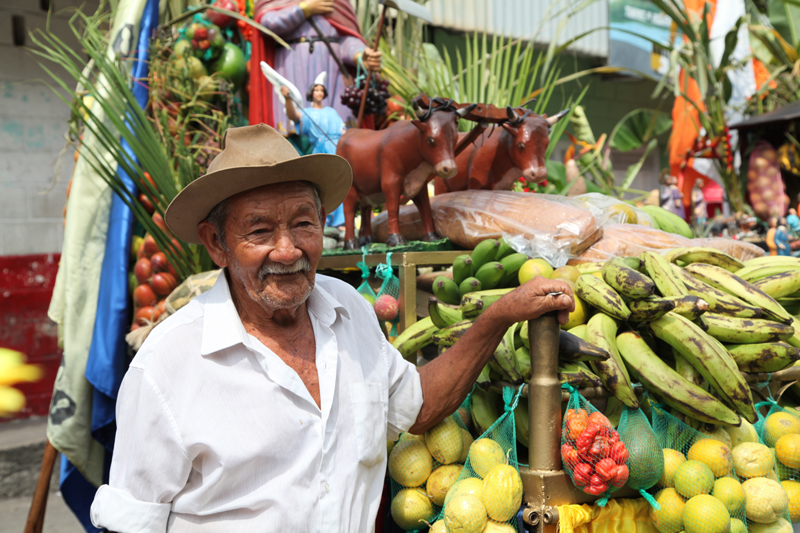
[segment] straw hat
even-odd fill
[[[291,143],[274,129],[264,124],[232,128],[226,131],[221,144],[222,152],[211,162],[207,173],[185,187],[172,201],[165,214],[165,222],[175,236],[188,243],[200,244],[197,227],[208,215],[212,208],[222,201],[241,192],[266,185],[294,181],[309,181],[318,187],[322,204],[329,214],[341,204],[349,191],[352,181],[352,171],[348,162],[339,156],[328,154],[299,155]]]

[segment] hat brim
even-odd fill
[[[343,202],[348,193],[352,183],[352,170],[349,164],[344,158],[331,154],[312,154],[272,165],[227,168],[204,175],[186,186],[172,201],[166,211],[164,219],[171,232],[178,238],[188,243],[201,244],[198,233],[198,226],[208,215],[214,206],[226,199],[243,192],[266,185],[296,181],[307,181],[316,185],[320,193],[321,202],[327,213],[331,213]]]

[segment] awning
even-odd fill
[[[796,102],[782,107],[773,111],[759,115],[729,126],[730,129],[735,129],[739,130],[753,128],[777,123],[794,121],[800,119],[800,102]]]

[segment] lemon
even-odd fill
[[[474,440],[471,434],[465,429],[461,427],[462,439],[462,451],[459,457],[457,462],[461,463],[465,463],[468,457],[469,449]]]
[[[745,525],[742,521],[736,518],[731,518],[731,524],[730,533],[748,533],[747,527]]]
[[[792,525],[784,518],[780,518],[774,522],[766,524],[756,523],[751,522],[749,525],[749,529],[750,533],[793,533]]]
[[[417,439],[409,439],[399,442],[393,449],[388,461],[389,474],[397,483],[405,487],[417,487],[425,483],[432,470],[432,458],[425,444]]]
[[[746,480],[742,485],[746,496],[746,516],[748,521],[764,524],[774,522],[788,511],[789,501],[785,488],[775,481],[761,476]]]
[[[492,468],[498,465],[506,463],[506,455],[500,444],[489,438],[482,438],[475,441],[470,448],[468,457],[472,468],[478,476],[482,478],[486,476]]]
[[[431,501],[422,490],[414,488],[401,490],[397,493],[391,503],[391,514],[396,524],[403,529],[407,531],[418,529],[423,526],[423,522],[431,520],[434,516],[434,509]]]
[[[400,435],[397,444],[401,442],[408,440],[417,440],[425,444],[425,434],[419,435],[415,435],[408,432],[405,432]]]
[[[660,509],[650,508],[650,517],[653,524],[660,533],[677,533],[683,530],[683,524],[682,515],[685,505],[683,498],[677,492],[674,488],[664,488],[655,495],[655,500],[659,503]]]
[[[479,498],[473,495],[468,494],[464,494],[453,497],[445,507],[444,518],[445,523],[448,533],[481,533],[484,529],[488,519],[485,507]]]
[[[674,475],[679,466],[686,461],[686,457],[681,452],[671,449],[664,449],[664,471],[658,485],[665,488],[674,487]]]
[[[428,533],[447,533],[445,523],[443,519],[440,519],[433,523],[430,528]]]
[[[703,433],[707,436],[712,439],[718,440],[724,444],[730,449],[732,446],[732,440],[729,434],[723,427],[719,426],[713,426],[713,430],[704,430]]]
[[[728,510],[730,514],[737,514],[743,507],[745,503],[745,494],[741,484],[735,479],[728,477],[724,477],[716,480],[711,494],[722,502]]]
[[[550,278],[554,271],[551,265],[541,258],[536,258],[534,259],[530,259],[523,264],[518,273],[519,281],[521,285],[537,276],[542,276],[546,278]]]
[[[522,482],[519,474],[515,468],[505,464],[494,466],[483,479],[483,490],[482,501],[489,517],[494,520],[502,522],[510,520],[518,511],[522,502]]]
[[[574,283],[581,274],[577,267],[569,265],[565,265],[554,270],[552,275],[549,277],[552,279],[559,279],[566,280],[570,281]]]
[[[477,498],[482,500],[483,490],[483,481],[479,478],[466,478],[455,483],[447,494],[444,506],[447,507],[451,498],[458,496],[470,494],[477,497]]]
[[[709,494],[712,490],[714,486],[714,475],[710,468],[704,463],[696,460],[688,460],[679,466],[674,475],[674,485],[678,493],[687,498],[691,498],[701,494]]]
[[[461,434],[461,429],[453,417],[449,416],[443,420],[425,433],[425,442],[428,450],[433,458],[441,464],[450,464],[456,462],[461,455],[463,446],[463,438]]]
[[[387,439],[387,457],[390,455],[393,449],[396,444],[396,442]]]
[[[732,461],[730,448],[726,445],[718,440],[714,439],[700,439],[692,445],[687,454],[687,459],[700,461],[707,465],[711,470],[715,477],[721,477],[726,475],[730,472]]]
[[[455,465],[444,465],[437,468],[432,472],[427,480],[426,487],[427,494],[433,503],[438,506],[443,506],[447,493],[457,480],[464,466],[456,463]]]
[[[794,469],[800,468],[800,434],[788,434],[779,438],[775,445],[775,452],[777,460],[786,467]]]
[[[723,503],[716,498],[707,494],[701,494],[691,498],[686,503],[682,515],[683,522],[686,533],[728,533],[731,525],[731,518],[729,512]]]
[[[585,324],[588,320],[589,316],[589,306],[579,297],[575,296],[574,299],[575,309],[568,316],[568,322],[562,326],[562,329],[568,330],[577,326]]]
[[[767,446],[774,447],[779,438],[788,434],[796,434],[800,433],[800,418],[786,412],[777,412],[768,416],[763,424],[762,434],[764,442]]]
[[[786,492],[789,502],[789,512],[792,523],[800,522],[800,482],[791,480],[786,480],[781,482],[781,484]]]
[[[758,435],[753,425],[746,420],[742,419],[740,427],[729,426],[723,427],[730,437],[731,442],[730,445],[731,449],[732,449],[742,442],[749,442],[758,443],[759,439]]]
[[[502,523],[489,519],[483,532],[484,533],[517,533],[517,529],[513,527],[510,523]]]
[[[744,442],[735,447],[732,451],[733,466],[738,476],[749,479],[755,477],[766,476],[770,471],[774,471],[774,455],[765,445],[758,443]]]

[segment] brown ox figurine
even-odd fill
[[[371,224],[372,206],[385,203],[388,214],[388,246],[396,246],[406,243],[400,232],[398,214],[401,196],[412,200],[420,212],[424,230],[423,240],[432,241],[439,238],[434,229],[427,186],[434,173],[445,181],[457,173],[454,151],[457,140],[457,120],[472,111],[476,105],[455,109],[452,101],[435,98],[428,110],[416,109],[417,120],[396,122],[384,130],[351,129],[344,133],[338,143],[337,154],[347,159],[353,170],[353,184],[344,202],[345,228],[345,249],[353,249],[372,242]],[[358,245],[355,238],[354,221],[356,209],[361,206],[361,229]]]
[[[510,190],[515,181],[523,177],[530,183],[539,183],[547,178],[545,155],[549,142],[550,127],[560,120],[569,110],[562,111],[552,117],[542,117],[525,108],[513,109],[509,106],[506,111],[509,119],[499,131],[486,130],[477,141],[466,148],[457,158],[458,174],[449,180],[435,179],[435,194],[472,189],[495,190]]]

